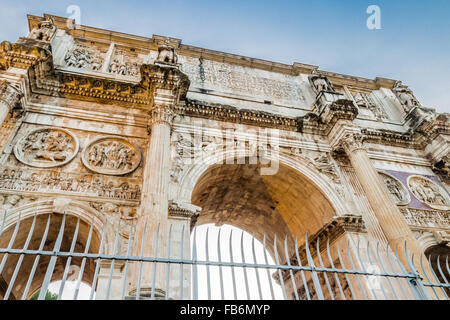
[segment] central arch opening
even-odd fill
[[[337,215],[331,203],[319,188],[311,181],[298,171],[281,163],[277,174],[265,176],[260,174],[261,165],[243,164],[219,164],[210,166],[200,177],[192,193],[192,204],[203,208],[196,225],[213,224],[220,226],[227,224],[241,229],[252,235],[262,243],[265,235],[267,243],[273,244],[276,236],[278,252],[283,252],[284,242],[286,236],[291,249],[297,238],[299,246],[304,242],[306,233],[313,234]],[[268,247],[269,252],[274,255],[273,245]]]

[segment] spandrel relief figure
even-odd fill
[[[393,197],[397,205],[405,205],[409,204],[411,199],[410,198],[409,194],[401,182],[395,178],[389,175],[384,173],[380,173],[380,175],[385,185],[389,192]]]
[[[426,178],[418,176],[413,176],[408,179],[408,185],[411,191],[418,200],[422,202],[435,209],[444,210],[448,210],[450,207],[450,199],[446,191],[441,187],[434,182]]]

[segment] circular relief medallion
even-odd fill
[[[385,173],[379,172],[380,175],[386,187],[389,191],[390,193],[393,197],[397,205],[408,205],[411,201],[411,199],[409,193],[402,183],[397,179],[392,176]]]
[[[14,153],[17,159],[23,163],[32,167],[47,168],[62,166],[66,164],[72,160],[78,152],[79,148],[79,143],[75,136],[70,132],[64,129],[47,127],[34,130],[23,137],[16,145],[14,149]]]
[[[408,179],[408,187],[418,200],[434,209],[441,210],[450,210],[450,198],[447,192],[440,186],[436,183],[429,179],[421,176],[410,176]]]
[[[124,175],[135,171],[140,164],[142,157],[141,152],[138,148],[128,141],[124,139],[115,137],[103,137],[90,143],[82,155],[82,160],[85,166],[92,171],[103,174],[110,175]]]

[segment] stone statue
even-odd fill
[[[311,83],[313,87],[317,94],[324,91],[331,92],[335,93],[335,91],[331,83],[327,77],[316,73],[309,77]]]
[[[176,49],[171,45],[170,44],[168,40],[166,40],[166,41],[158,46],[158,55],[156,61],[157,63],[170,64],[176,64],[178,63],[178,59],[176,51]]]
[[[401,81],[397,81],[394,86],[393,90],[396,94],[398,98],[403,106],[406,113],[408,113],[415,107],[420,107],[420,103],[419,102],[416,98],[411,90],[405,85],[403,85]]]
[[[38,23],[38,27],[32,30],[29,36],[29,38],[42,41],[50,41],[56,30],[57,29],[52,18],[48,20],[42,21]]]

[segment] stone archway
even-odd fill
[[[260,166],[247,164],[213,164],[204,169],[191,186],[192,190],[186,193],[191,195],[190,201],[203,209],[198,220],[199,224],[215,223],[219,225],[224,224],[229,224],[244,230],[256,237],[261,242],[266,234],[269,252],[273,255],[273,249],[274,235],[278,240],[277,248],[280,256],[284,261],[284,238],[288,236],[291,251],[297,237],[299,245],[303,243],[307,232],[312,235],[336,216],[344,214],[344,206],[334,190],[324,191],[314,182],[319,182],[328,189],[332,189],[330,183],[326,181],[316,172],[309,167],[286,157],[281,157],[278,173],[274,175],[262,176],[259,172]],[[192,173],[199,173],[198,168],[193,168]],[[298,169],[303,167],[303,172],[294,168],[296,164]],[[331,200],[334,196],[336,201]]]
[[[53,251],[61,226],[64,214],[59,211],[57,200],[48,200],[24,206],[10,211],[7,216],[7,222],[0,239],[0,248],[7,248],[18,223],[20,222],[12,249],[23,249],[29,235],[35,217],[35,226],[28,245],[28,250],[39,250],[48,222],[49,224],[48,232],[42,251]],[[88,253],[98,253],[99,251],[103,228],[105,227],[98,212],[81,203],[73,202],[68,202],[64,211],[66,215],[60,252],[69,252],[71,247],[78,219],[80,221],[78,234],[74,252],[81,253],[85,251],[93,220],[93,230]],[[9,299],[22,299],[34,264],[36,260],[36,255],[26,255],[23,259],[21,266],[15,280]],[[51,256],[41,256],[38,261],[37,267],[25,299],[29,299],[35,292],[41,288]],[[1,284],[0,295],[2,299],[12,279],[20,256],[16,254],[9,254],[0,277]],[[62,280],[68,258],[60,257],[56,261],[55,267],[51,278],[51,282]],[[82,280],[81,281],[92,286],[95,272],[95,261],[87,258]],[[104,246],[108,252],[111,243],[111,232],[105,232]],[[71,266],[81,267],[82,258],[72,258]],[[1,262],[5,255],[0,255]]]

